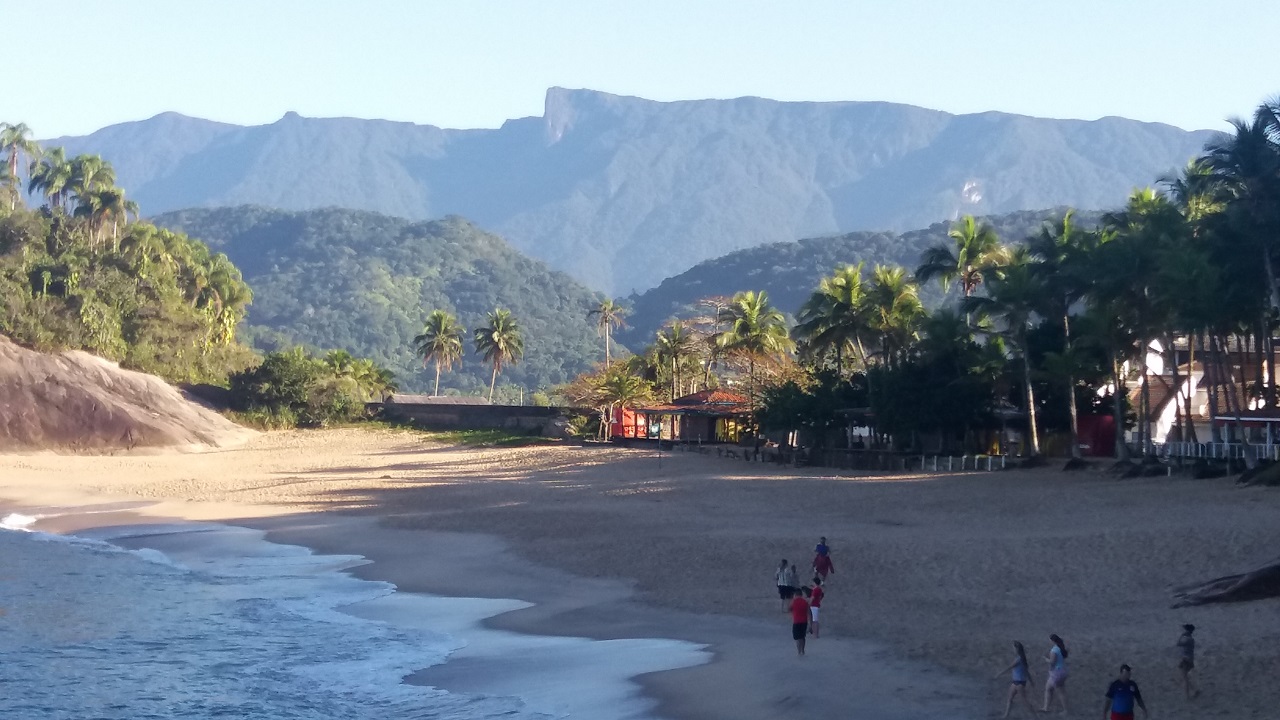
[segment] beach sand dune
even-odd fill
[[[990,678],[1012,660],[1011,640],[1026,643],[1039,685],[1049,632],[1063,635],[1070,649],[1072,714],[1095,713],[1118,664],[1130,663],[1157,718],[1273,718],[1279,704],[1280,600],[1170,610],[1172,587],[1254,567],[1274,557],[1280,544],[1280,494],[1260,488],[1237,488],[1228,480],[1146,479],[1121,481],[1102,474],[1017,471],[939,476],[850,477],[772,468],[697,454],[564,446],[482,450],[433,446],[408,433],[337,430],[263,434],[237,449],[204,454],[100,457],[0,457],[0,496],[27,506],[153,501],[146,513],[257,524],[320,550],[361,553],[378,561],[359,572],[388,577],[405,589],[466,596],[522,598],[542,604],[493,621],[514,630],[605,637],[644,633],[711,643],[719,658],[712,665],[646,677],[672,717],[858,717],[858,709],[896,700],[894,717],[988,717],[1001,708],[1007,682]],[[818,535],[828,536],[837,568],[823,610],[823,635],[803,661],[795,657],[773,586],[773,569],[781,557],[807,565]],[[1196,623],[1203,698],[1189,705],[1177,685],[1175,642],[1183,622]]]

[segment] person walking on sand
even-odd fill
[[[789,609],[790,602],[794,594],[794,588],[791,582],[791,572],[789,569],[789,564],[786,559],[782,559],[775,574],[779,596],[782,604],[782,611],[785,612]]]
[[[1134,720],[1134,708],[1135,704],[1142,709],[1144,718],[1148,718],[1149,714],[1137,685],[1130,677],[1131,667],[1126,664],[1121,666],[1118,679],[1112,682],[1105,695],[1106,699],[1103,715],[1104,720]]]
[[[830,550],[828,546],[826,537],[821,537],[819,542],[815,548],[815,555],[812,565],[814,573],[825,581],[829,573],[835,573],[835,568],[830,556]]]
[[[810,592],[810,622],[809,631],[816,639],[820,637],[819,626],[819,617],[821,604],[825,595],[820,576],[813,579],[814,585]]]
[[[1046,658],[1049,665],[1049,670],[1045,688],[1042,712],[1047,713],[1053,696],[1056,691],[1061,704],[1063,714],[1068,714],[1066,689],[1065,685],[1068,675],[1066,660],[1068,656],[1068,652],[1062,639],[1056,634],[1051,634],[1049,638],[1053,644]]]
[[[810,606],[805,597],[805,592],[803,588],[796,592],[791,602],[792,630],[792,635],[799,656],[805,655],[806,638],[810,613]]]
[[[1011,674],[1011,683],[1005,709],[1002,717],[1008,719],[1015,696],[1022,695],[1029,712],[1034,716],[1037,712],[1032,703],[1027,688],[1028,682],[1034,689],[1034,682],[1031,675],[1024,647],[1020,642],[1014,640],[1013,644],[1016,654],[1013,663],[998,674],[997,678],[1007,672]]]
[[[1179,651],[1179,659],[1178,668],[1182,681],[1186,698],[1190,700],[1200,697],[1201,691],[1196,686],[1190,675],[1195,666],[1195,640],[1193,636],[1196,627],[1191,624],[1183,624],[1183,632],[1176,644]]]
[[[787,573],[786,577],[788,586],[791,589],[793,596],[800,594],[801,586],[799,579],[799,572],[798,565],[792,563],[787,569]]]

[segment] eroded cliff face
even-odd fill
[[[155,376],[123,369],[107,360],[79,351],[50,354],[31,351],[0,335],[0,452],[68,452],[103,453],[144,448],[207,449],[242,444],[255,432],[237,425],[219,414],[188,399],[181,391]]]

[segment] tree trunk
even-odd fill
[[[435,364],[435,386],[433,396],[438,398],[439,394],[439,382],[441,370],[440,362],[438,360]]]
[[[1257,464],[1257,459],[1254,455],[1251,445],[1245,433],[1241,418],[1242,405],[1236,394],[1234,384],[1234,373],[1227,376],[1231,386],[1227,391],[1227,399],[1228,411],[1233,417],[1232,424],[1239,442],[1244,446],[1243,451],[1244,460],[1247,468],[1252,470]],[[1220,356],[1229,356],[1221,339],[1215,336],[1213,340],[1215,353]]]
[[[1124,461],[1129,460],[1130,456],[1124,433],[1124,401],[1125,389],[1121,377],[1121,364],[1113,351],[1112,356],[1112,374],[1114,387],[1113,394],[1113,418],[1115,441],[1115,451],[1117,460]]]
[[[1176,608],[1219,602],[1238,602],[1269,598],[1280,596],[1280,559],[1278,561],[1246,573],[1217,578],[1201,584],[1179,587],[1174,592],[1175,602],[1171,607]]]
[[[491,404],[493,400],[494,391],[496,384],[496,377],[498,373],[498,365],[496,362],[493,367],[493,370],[491,378],[491,386],[489,395],[488,399]]]
[[[1079,460],[1082,456],[1080,449],[1078,426],[1078,410],[1075,391],[1075,378],[1073,372],[1068,372],[1067,383],[1067,389],[1070,421],[1069,426],[1070,456]],[[1064,341],[1064,358],[1070,367],[1071,361],[1073,363],[1069,313],[1064,312],[1063,317]]]
[[[1193,414],[1193,398],[1194,394],[1191,390],[1191,379],[1193,378],[1195,357],[1195,348],[1199,337],[1198,332],[1193,331],[1188,338],[1189,351],[1188,360],[1188,380],[1189,390],[1185,399],[1184,412],[1187,434],[1186,440],[1193,443],[1198,443],[1198,439]],[[1201,383],[1207,378],[1207,368],[1202,369]]]
[[[1027,338],[1025,330],[1022,337],[1023,352],[1022,353],[1024,369],[1025,398],[1028,424],[1028,434],[1030,445],[1030,457],[1037,457],[1040,453],[1039,441],[1036,423],[1036,413],[1034,395],[1031,376],[1031,371],[1027,349]]]
[[[1178,366],[1176,349],[1174,343],[1174,336],[1171,332],[1164,341],[1168,352],[1170,368],[1171,368],[1172,402],[1175,413],[1175,425],[1177,441],[1181,442],[1185,440],[1183,428],[1183,421],[1180,376]]]
[[[605,361],[606,368],[610,364],[611,360],[610,344],[611,338],[610,325],[606,321],[605,328],[606,354]]]
[[[1145,340],[1142,342],[1141,379],[1140,391],[1141,401],[1140,411],[1141,415],[1140,424],[1141,455],[1145,457],[1150,454],[1152,441],[1151,434],[1150,401],[1149,371],[1148,356],[1150,349],[1150,342]]]
[[[1212,366],[1212,378],[1207,389],[1210,424],[1210,443],[1216,443],[1221,442],[1221,434],[1218,422],[1218,409],[1219,405],[1222,379],[1222,369],[1220,365],[1220,359],[1215,349],[1210,332],[1206,329],[1203,336],[1205,348],[1209,355],[1209,362],[1205,370]]]

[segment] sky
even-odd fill
[[[346,116],[398,120],[455,128],[498,127],[505,119],[542,114],[545,90],[553,86],[584,88],[661,100],[759,96],[787,101],[877,100],[906,103],[958,113],[995,110],[1047,117],[1092,119],[1114,115],[1190,128],[1223,128],[1225,117],[1249,115],[1259,103],[1280,93],[1273,39],[1280,22],[1278,0],[1237,0],[1231,4],[1189,0],[791,0],[216,0],[65,0],[0,0],[0,27],[10,48],[11,78],[0,92],[0,121],[25,122],[42,138],[79,133],[168,111],[239,124],[272,123],[289,110],[311,117]],[[50,41],[58,51],[37,62],[30,53]],[[26,71],[11,72],[26,55]]]

